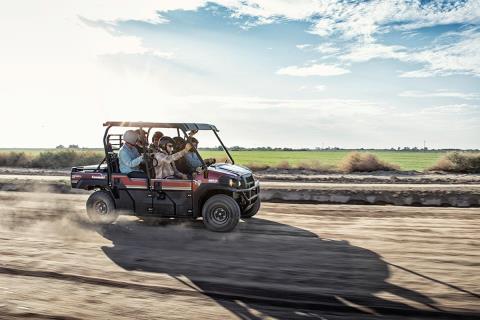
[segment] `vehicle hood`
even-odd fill
[[[247,169],[247,168],[235,165],[229,164],[214,164],[209,167],[209,171],[214,171],[223,174],[225,174],[233,176],[241,176],[248,175],[252,174],[251,170]]]

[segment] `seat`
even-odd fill
[[[119,161],[118,156],[116,153],[112,152],[108,152],[108,163],[113,173],[120,173]]]
[[[175,161],[175,166],[177,169],[179,171],[184,174],[191,174],[190,170],[188,168],[186,161],[184,157],[181,158]]]

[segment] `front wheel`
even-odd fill
[[[116,221],[119,215],[115,208],[114,201],[109,193],[105,191],[101,190],[95,192],[91,194],[87,201],[86,205],[87,213],[91,221],[95,223],[104,224],[110,224]]]
[[[259,198],[258,198],[254,205],[249,209],[243,212],[242,211],[241,217],[244,219],[250,218],[256,215],[260,208],[261,204],[261,202]]]
[[[229,196],[222,194],[221,194],[210,197],[205,203],[202,210],[203,221],[208,230],[219,232],[227,232],[233,230],[239,222],[241,210],[237,202]]]

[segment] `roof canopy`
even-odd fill
[[[103,123],[103,126],[116,127],[127,127],[150,128],[177,128],[181,129],[185,131],[198,130],[210,130],[219,131],[214,125],[199,123],[166,123],[144,122],[134,122],[111,121]]]

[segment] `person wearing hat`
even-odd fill
[[[142,155],[138,151],[136,147],[137,142],[139,138],[138,133],[132,130],[127,130],[123,136],[124,143],[119,151],[119,160],[120,172],[127,174],[131,178],[147,178],[146,172],[141,171],[139,165],[144,161]]]
[[[160,131],[158,131],[154,133],[152,137],[152,142],[149,147],[149,149],[155,152],[160,152],[159,143],[160,139],[165,135]]]
[[[155,168],[156,178],[161,179],[176,178],[185,179],[189,178],[185,174],[180,172],[177,170],[174,162],[179,159],[185,156],[192,147],[190,143],[186,144],[183,150],[178,151],[180,152],[173,153],[174,146],[175,142],[171,137],[165,136],[160,139],[159,144],[160,151],[154,154],[157,161]]]
[[[147,132],[144,130],[140,128],[133,131],[138,134],[136,135],[138,136],[136,144],[136,148],[139,153],[143,153],[146,151],[146,147],[148,146],[147,136]]]

